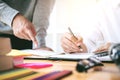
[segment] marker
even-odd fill
[[[3,80],[15,80],[19,78],[19,77],[23,77],[29,75],[36,73],[36,72],[33,71],[28,69],[22,68],[21,69],[13,70],[9,72],[9,71],[5,73],[1,74],[0,75],[0,79]]]
[[[59,71],[51,72],[49,73],[34,79],[32,80],[61,80],[61,78],[63,78],[73,73],[72,72],[71,70],[62,70],[64,71]]]
[[[78,39],[74,34],[70,28],[69,26],[68,29],[70,33],[73,37],[74,41],[77,41]],[[80,45],[77,47],[79,47],[81,51],[83,51],[82,47]]]

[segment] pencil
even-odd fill
[[[68,27],[68,29],[70,33],[73,37],[75,40],[79,40],[77,38],[72,31],[70,27]]]
[[[76,42],[78,39],[74,34],[69,26],[68,29],[70,33],[73,37],[73,38]],[[81,46],[77,46],[81,49],[83,48]]]

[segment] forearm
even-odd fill
[[[12,22],[13,20],[16,15],[16,14],[20,13],[18,11],[12,8],[5,3],[1,0],[0,1],[0,21],[10,26],[12,26]]]

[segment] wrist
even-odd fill
[[[12,23],[11,24],[13,28],[15,22],[22,16],[20,13],[17,13],[14,17]]]

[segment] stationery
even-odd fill
[[[23,52],[19,50],[12,49],[11,52],[6,55],[6,58],[8,56],[12,58],[12,60],[11,60],[11,65],[7,65],[10,66],[13,65],[14,67],[17,67],[17,68],[32,68],[33,69],[45,68],[45,67],[49,67],[53,65],[51,63],[41,63],[40,61],[39,63],[24,63],[24,57],[34,55],[30,53]],[[2,66],[4,68],[5,65]],[[4,61],[1,59],[2,61]],[[35,55],[35,54],[34,54]],[[2,58],[2,57],[1,57]],[[10,59],[9,59],[10,60]]]
[[[60,79],[69,75],[73,73],[72,72],[71,70],[64,70],[62,71],[58,71],[52,72],[42,76],[38,77],[32,80],[60,80]]]
[[[52,66],[52,64],[48,63],[42,63],[38,62],[40,63],[25,63],[17,65],[14,67],[21,68],[26,68],[37,69],[44,68]]]
[[[27,49],[25,50],[21,50],[24,52],[29,53],[34,55],[30,56],[25,56],[25,59],[43,59],[47,60],[45,59],[50,60],[64,60],[73,61],[77,61],[83,59],[87,59],[95,54],[93,53],[78,53],[70,54],[62,53],[58,53],[51,51],[39,50],[35,50]]]
[[[26,49],[24,50],[20,50],[22,51],[29,54],[29,53],[33,55],[31,56],[26,56],[23,58],[28,59],[33,59],[48,60],[59,60],[74,61],[78,61],[83,59],[87,59],[94,56],[98,58],[100,61],[107,62],[111,62],[112,60],[109,55],[103,55],[105,56],[97,55],[94,53],[77,53],[69,54],[63,53],[59,53],[51,51],[39,50]]]
[[[1,72],[0,75],[0,79],[3,80],[17,80],[19,78],[27,76],[33,74],[37,73],[33,71],[28,69],[20,68],[19,69],[15,69],[7,71]]]
[[[21,50],[12,49],[8,54],[5,55],[8,56],[12,57],[12,62],[14,66],[21,64],[23,64],[23,61],[25,56],[29,56],[33,54],[28,53],[30,54],[23,52],[19,51]]]

